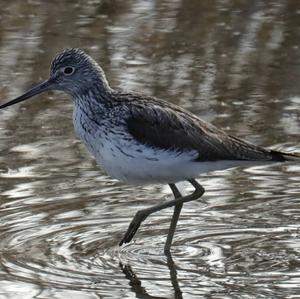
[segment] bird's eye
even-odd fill
[[[63,71],[64,74],[69,75],[73,74],[75,69],[76,68],[68,66],[64,68]]]

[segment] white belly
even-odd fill
[[[190,167],[188,167],[192,156],[196,153],[183,154],[179,155],[175,152],[165,151],[149,148],[143,145],[128,146],[116,147],[109,143],[105,143],[99,154],[96,158],[98,162],[107,172],[111,176],[120,180],[133,184],[162,183],[168,183],[180,181],[197,175],[194,171],[192,176]]]
[[[85,133],[83,137],[82,134],[80,137],[88,149],[95,158],[97,162],[110,176],[119,180],[133,184],[162,183],[168,183],[175,182],[192,177],[191,170],[187,166],[189,162],[196,153],[190,153],[178,155],[176,152],[165,151],[149,148],[143,145],[129,142],[121,139],[116,136],[107,136],[107,139],[99,137],[97,138],[91,135]]]

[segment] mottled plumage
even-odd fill
[[[283,153],[258,147],[228,134],[212,125],[205,122],[189,112],[177,106],[165,101],[139,93],[119,91],[110,88],[102,68],[89,56],[79,49],[67,49],[55,57],[51,65],[50,78],[46,81],[38,85],[23,95],[1,106],[0,109],[22,101],[47,90],[61,90],[71,95],[74,105],[73,119],[75,131],[100,165],[113,177],[126,182],[135,184],[154,183],[168,183],[176,199],[141,211],[136,214],[120,244],[130,242],[142,221],[150,214],[164,208],[174,206],[174,213],[164,251],[169,251],[179,215],[183,203],[201,197],[205,190],[193,179],[201,173],[241,165],[248,165],[300,159],[299,155]],[[195,193],[182,197],[174,183],[187,179],[195,188]]]

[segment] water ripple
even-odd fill
[[[59,93],[51,93],[2,111],[0,121],[0,297],[7,298],[193,298],[265,298],[299,298],[299,282],[300,252],[299,203],[300,193],[299,164],[291,163],[226,170],[201,176],[199,180],[207,190],[202,201],[195,201],[184,205],[172,247],[172,256],[164,256],[163,249],[172,210],[166,210],[151,216],[142,225],[133,241],[119,248],[118,244],[136,210],[170,199],[170,191],[167,186],[131,187],[114,181],[101,171],[74,136],[71,120],[72,103]],[[28,86],[47,77],[52,56],[63,46],[83,47],[102,65],[112,86],[143,91],[181,105],[232,134],[246,137],[250,141],[284,151],[299,152],[299,62],[299,5],[294,1],[181,1],[177,0],[143,1],[73,1],[59,0],[49,8],[45,1],[7,1],[2,7],[0,53],[1,103],[20,94]],[[193,191],[190,185],[183,185],[187,192]]]

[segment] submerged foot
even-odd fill
[[[119,246],[123,245],[125,243],[129,243],[133,238],[141,224],[145,219],[147,216],[144,212],[143,210],[139,211],[138,211],[131,222],[125,234],[119,244]]]

